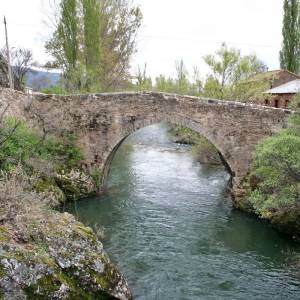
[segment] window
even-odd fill
[[[288,108],[290,101],[291,100],[287,99],[285,101],[285,108]]]
[[[279,107],[279,101],[277,98],[274,102],[274,107],[277,108]]]

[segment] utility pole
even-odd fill
[[[8,40],[7,25],[6,18],[4,15],[4,20],[5,34],[6,40],[7,56],[8,73],[9,81],[9,85],[11,89],[14,89],[13,78],[12,74],[11,61],[9,45]]]

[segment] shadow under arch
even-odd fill
[[[126,139],[131,135],[139,130],[155,124],[159,124],[165,122],[174,126],[183,126],[188,128],[199,134],[205,138],[216,147],[221,161],[225,169],[230,175],[229,187],[232,187],[233,179],[235,177],[235,173],[221,151],[220,151],[218,146],[209,139],[203,132],[199,132],[199,130],[195,130],[195,126],[189,126],[187,123],[189,122],[175,122],[167,118],[156,120],[150,120],[143,122],[143,125],[138,126],[134,126],[133,130],[120,139],[114,144],[105,161],[102,173],[101,182],[101,191],[107,190],[108,178],[110,173],[111,165],[118,150]]]

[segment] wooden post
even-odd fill
[[[11,65],[11,61],[9,45],[8,40],[7,25],[6,18],[4,15],[4,21],[5,31],[6,41],[7,57],[8,73],[9,81],[9,85],[11,89],[14,89],[13,78]]]

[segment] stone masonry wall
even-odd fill
[[[110,163],[116,150],[124,138],[140,128],[163,121],[185,126],[196,131],[212,142],[219,150],[232,171],[234,188],[237,191],[241,182],[248,172],[250,166],[255,145],[262,139],[285,127],[287,118],[291,111],[241,103],[167,94],[146,92],[142,93],[121,93],[63,96],[52,96],[40,94],[33,95],[29,101],[28,96],[1,89],[0,94],[0,103],[5,102],[5,98],[11,102],[16,102],[16,111],[23,110],[24,115],[31,122],[35,122],[46,128],[48,132],[55,133],[66,132],[78,134],[78,144],[81,148],[85,156],[84,167],[91,171],[96,168],[103,170],[103,184],[109,171]]]

